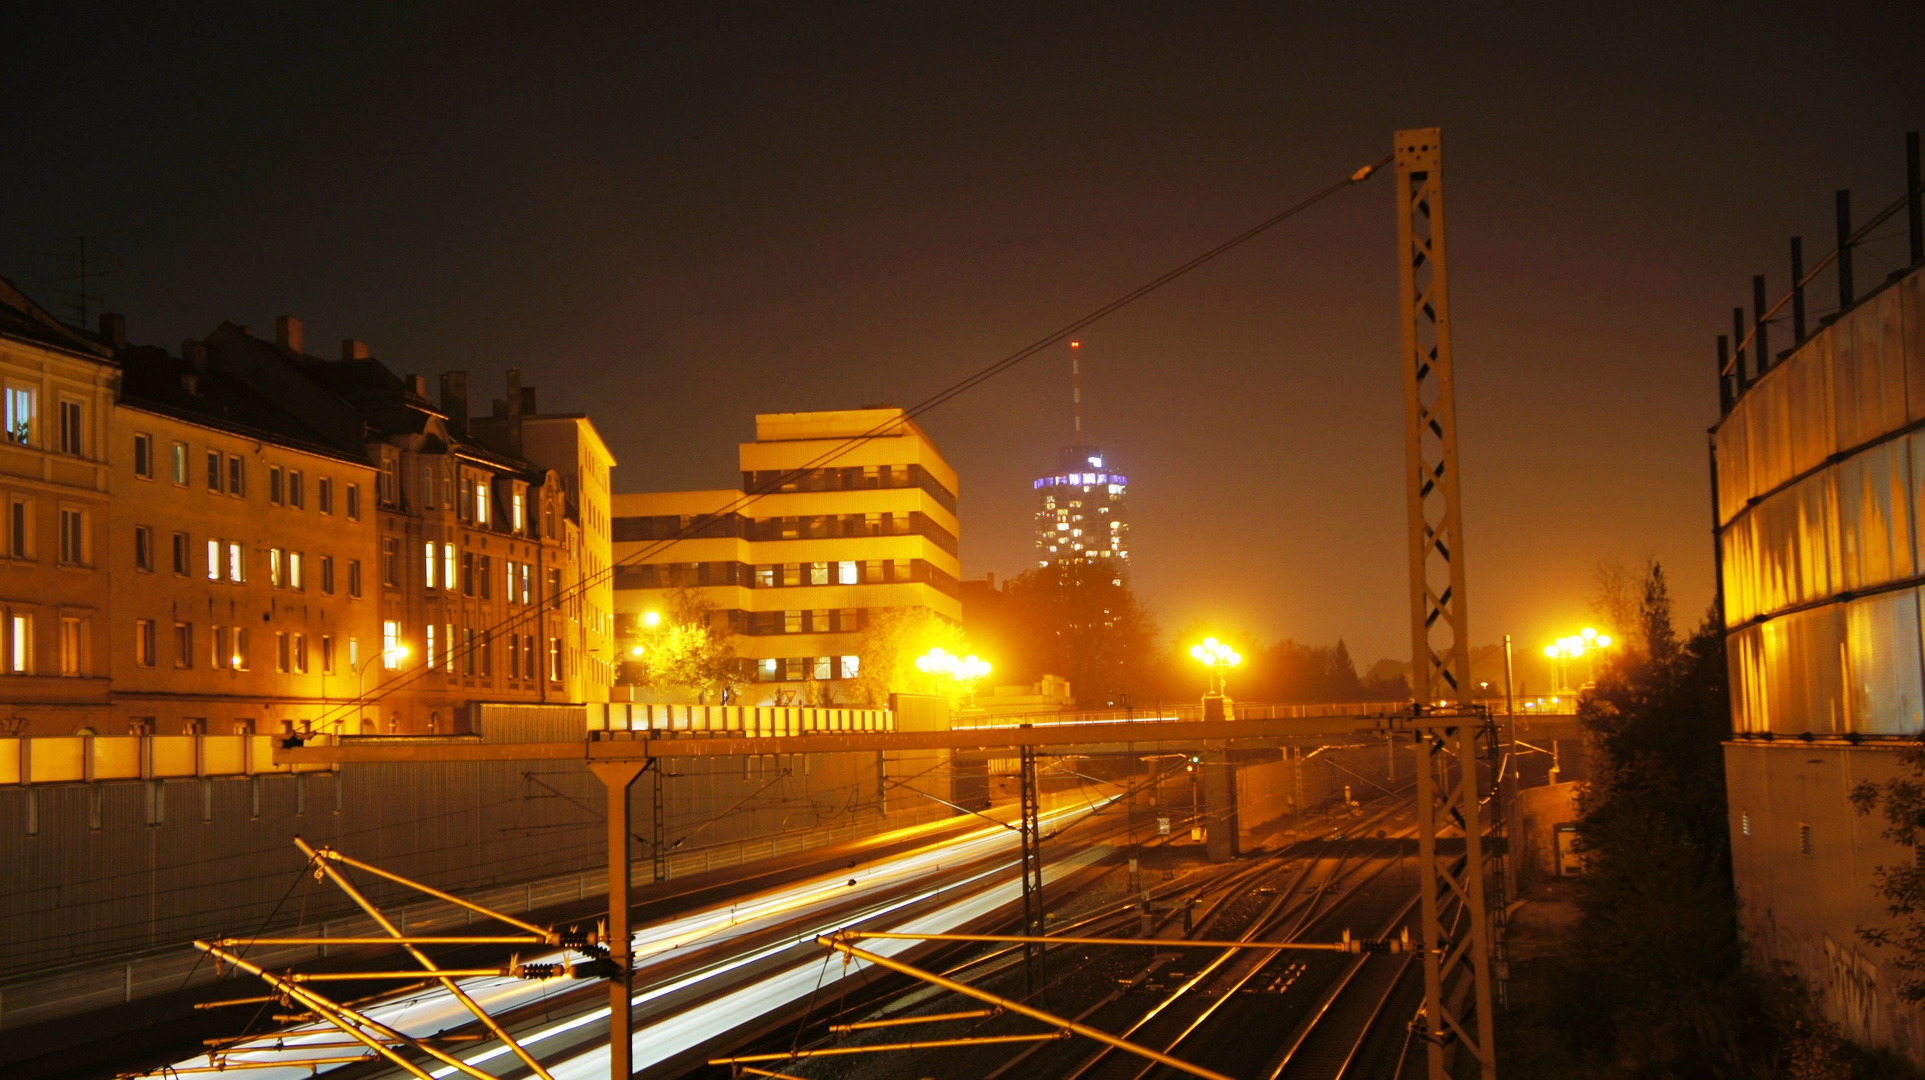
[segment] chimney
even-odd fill
[[[209,368],[208,352],[204,343],[193,339],[185,339],[181,346],[181,356],[195,372],[205,374]]]
[[[369,346],[358,339],[344,339],[342,343],[341,358],[344,362],[370,359],[371,354]]]
[[[442,411],[448,415],[448,427],[452,433],[463,436],[467,434],[469,416],[468,375],[466,371],[451,371],[440,374],[440,390]]]
[[[525,401],[518,368],[509,368],[506,373],[507,439],[509,455],[518,458],[522,455],[522,419]]]
[[[300,355],[304,350],[304,332],[301,320],[292,316],[282,315],[276,317],[276,343],[282,348]]]
[[[531,386],[521,388],[521,411],[524,417],[538,415],[539,411],[536,404],[536,389]]]
[[[411,373],[406,377],[410,392],[415,396],[425,400],[427,386],[425,376]]]
[[[125,348],[127,343],[125,319],[120,313],[102,313],[99,319],[99,335],[115,349]]]

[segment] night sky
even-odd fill
[[[1867,213],[1903,190],[1903,132],[1925,125],[1925,4],[1476,6],[1475,15],[1434,5],[1279,14],[1280,5],[681,5],[634,9],[303,7],[97,9],[62,4],[10,15],[0,81],[9,149],[0,168],[0,271],[52,305],[76,236],[119,260],[99,289],[136,340],[177,346],[229,319],[271,336],[275,314],[303,317],[312,353],[357,336],[399,373],[468,368],[484,392],[517,365],[547,410],[589,411],[619,458],[618,491],[734,486],[735,450],[758,412],[912,403],[1388,152],[1395,127],[1443,127],[1471,615],[1479,643],[1510,631],[1529,649],[1580,626],[1599,558],[1661,559],[1688,622],[1712,597],[1705,430],[1716,418],[1714,342],[1759,271],[1784,289],[1787,235],[1829,252],[1831,191],[1850,186]],[[1088,435],[1132,481],[1135,582],[1166,631],[1198,618],[1248,638],[1346,639],[1360,662],[1408,653],[1392,185],[1387,171],[1084,333]],[[1068,355],[1058,350],[930,414],[924,424],[962,477],[965,574],[1010,576],[1031,564],[1031,484],[1069,436]],[[1860,257],[1860,281],[1877,281],[1904,257],[1897,223]]]

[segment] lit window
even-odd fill
[[[24,614],[15,614],[10,617],[8,639],[6,643],[7,667],[10,674],[26,674],[30,668],[31,646],[31,616]]]
[[[216,539],[210,539],[206,542],[207,550],[207,576],[209,580],[220,580],[221,574],[221,554],[222,546],[220,541]]]
[[[811,563],[809,567],[809,584],[814,585],[824,585],[829,584],[829,563]]]
[[[858,564],[853,561],[843,561],[838,564],[838,583],[846,585],[857,584],[859,580]]]
[[[280,588],[285,585],[284,568],[284,557],[282,548],[270,548],[270,585],[275,588]]]
[[[452,543],[442,543],[442,587],[452,589],[457,579],[457,566],[455,548]]]
[[[30,388],[8,387],[5,392],[5,437],[10,441],[21,444],[30,444],[33,440],[33,430],[35,391]]]
[[[431,589],[436,587],[436,542],[429,541],[424,543],[425,587]]]
[[[841,656],[841,679],[855,679],[859,677],[860,663],[860,657],[853,655]]]
[[[227,577],[230,582],[241,582],[245,580],[244,569],[243,549],[242,544],[235,542],[228,542],[226,546],[227,556]]]
[[[398,653],[399,643],[399,622],[394,620],[385,620],[382,625],[382,664],[385,669],[394,670],[399,666],[400,660]]]
[[[488,484],[484,482],[477,482],[474,486],[474,517],[477,524],[486,526],[489,522],[488,505]]]
[[[525,528],[525,492],[516,489],[512,497],[512,530],[519,535]]]
[[[437,653],[436,648],[436,628],[434,623],[427,623],[424,628],[424,645],[426,666],[431,670],[435,666]]]
[[[286,554],[288,587],[293,590],[304,591],[305,587],[304,570],[304,560],[301,552],[291,551]]]

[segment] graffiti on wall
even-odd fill
[[[1826,994],[1848,1036],[1862,1042],[1871,1043],[1877,1004],[1877,977],[1875,964],[1849,946],[1841,945],[1827,934],[1821,939],[1827,963]]]

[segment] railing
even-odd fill
[[[833,732],[885,732],[895,730],[893,714],[886,710],[831,707],[691,705],[618,703],[588,705],[587,726],[592,738],[661,737],[717,735],[773,737]]]
[[[970,714],[958,714],[951,725],[956,728],[1009,727],[1023,724],[1130,723],[1150,723],[1201,720],[1203,707],[1199,704],[1163,705],[1148,709],[1063,710],[1054,712],[1022,712]],[[1347,702],[1324,704],[1274,704],[1231,702],[1226,711],[1226,718],[1239,720],[1280,719],[1345,715],[1372,716],[1409,711],[1409,701]]]
[[[329,771],[330,765],[276,765],[273,760],[274,735],[134,735],[126,736],[33,736],[0,738],[0,786],[107,781],[226,777],[262,774]]]

